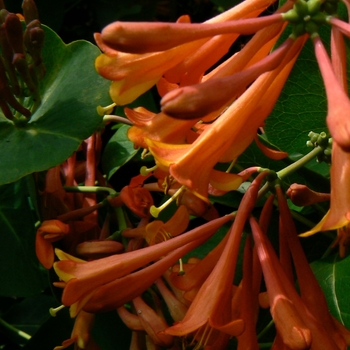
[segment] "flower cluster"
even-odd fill
[[[307,261],[284,192],[283,178],[303,164],[303,159],[278,172],[255,166],[232,172],[237,159],[255,141],[264,154],[274,160],[284,159],[287,153],[268,148],[258,137],[279,96],[306,41],[312,40],[317,62],[324,82],[328,106],[326,119],[332,141],[326,136],[315,137],[313,156],[329,157],[332,144],[331,194],[317,193],[301,185],[293,184],[286,193],[295,205],[304,206],[330,200],[330,209],[321,222],[303,236],[320,231],[337,229],[342,257],[349,242],[349,189],[350,103],[347,91],[346,54],[343,35],[350,36],[350,25],[337,17],[338,3],[330,0],[287,1],[272,14],[262,15],[272,2],[265,0],[247,0],[203,23],[190,23],[188,16],[183,16],[175,23],[114,22],[94,36],[102,52],[95,63],[98,73],[111,81],[110,95],[115,104],[98,110],[109,117],[114,106],[127,105],[155,85],[161,98],[159,113],[154,113],[141,106],[135,108],[125,107],[129,141],[142,150],[142,158],[153,157],[155,164],[152,168],[141,167],[141,175],[135,176],[117,193],[99,171],[101,132],[94,133],[74,155],[63,164],[47,171],[42,197],[45,219],[37,231],[36,242],[37,256],[44,267],[54,269],[59,279],[53,284],[62,289],[62,305],[70,307],[70,315],[77,319],[71,338],[55,349],[62,349],[75,342],[78,348],[95,350],[97,346],[89,334],[95,313],[116,310],[123,321],[132,331],[131,349],[226,349],[234,341],[238,349],[259,349],[256,324],[261,310],[268,309],[276,330],[270,349],[346,349],[350,344],[350,332],[330,314],[325,297]],[[244,192],[236,211],[223,215],[209,200],[237,190]],[[183,258],[218,232],[228,232],[204,258]],[[318,30],[323,25],[331,25],[331,58],[327,53]],[[230,57],[225,56],[240,35],[253,35],[248,43]],[[268,238],[272,231],[279,240],[278,254]],[[172,202],[177,202],[169,215],[158,218]],[[278,228],[269,226],[273,215],[278,216]],[[163,192],[168,197],[158,205],[158,194]],[[192,225],[194,218],[203,220],[199,225]],[[242,269],[237,265],[243,255]],[[249,187],[242,191],[242,184]]]

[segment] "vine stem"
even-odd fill
[[[30,335],[27,333],[18,329],[5,321],[1,318],[0,319],[0,325],[2,329],[3,329],[5,333],[14,334],[18,336],[19,336],[27,341],[30,339],[31,339],[31,335]]]
[[[284,178],[289,175],[289,174],[294,172],[306,164],[318,155],[322,153],[324,151],[324,147],[320,146],[317,146],[310,152],[292,164],[283,169],[276,173],[278,178],[282,180]]]
[[[108,187],[96,186],[63,186],[64,189],[68,192],[73,192],[90,193],[107,192],[111,195],[117,195],[117,192],[113,189]]]

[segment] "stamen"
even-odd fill
[[[180,267],[177,275],[180,276],[186,275],[185,274],[185,272],[183,268],[183,262],[181,257],[179,260],[179,263]]]
[[[151,155],[151,151],[150,153],[148,149],[144,149],[141,154],[141,158],[142,160]]]
[[[176,181],[171,175],[167,176],[166,176],[163,182],[162,186],[164,190],[164,194],[168,194],[168,192],[170,188]]]
[[[144,176],[150,175],[148,174],[150,173],[157,169],[159,167],[156,165],[150,168],[145,167],[147,166],[142,166],[140,169],[140,174]]]
[[[51,308],[50,307],[49,312],[52,317],[56,317],[57,313],[58,312],[66,306],[64,305],[59,305],[61,306],[55,308]]]
[[[208,325],[210,324],[206,323],[205,326],[204,330],[199,341],[196,345],[193,350],[197,350],[204,349],[208,341],[213,329]]]
[[[105,107],[99,105],[97,108],[97,113],[101,116],[103,116],[107,114],[111,114],[113,110],[116,105],[116,103],[113,103]]]
[[[150,212],[153,217],[157,218],[160,212],[164,209],[171,203],[185,190],[185,186],[182,186],[181,188],[177,190],[173,196],[171,197],[159,207],[151,206],[150,208]]]
[[[236,159],[234,159],[230,164],[227,170],[226,169],[226,173],[230,173],[231,170],[235,164]]]

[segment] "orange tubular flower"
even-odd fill
[[[177,210],[170,220],[165,223],[159,220],[155,220],[143,227],[124,230],[122,234],[124,237],[139,238],[144,238],[150,246],[151,245],[156,244],[183,233],[186,229],[189,223],[189,214],[185,206],[181,205]]]
[[[69,225],[64,223],[59,220],[47,220],[42,223],[38,229],[36,235],[36,253],[37,257],[40,262],[46,269],[50,269],[53,265],[54,261],[54,249],[52,243],[57,241],[61,239],[70,232]]]
[[[335,74],[331,62],[319,36],[315,35],[313,38],[316,58],[323,78],[327,97],[328,108],[327,119],[327,124],[333,139],[340,147],[346,151],[350,151],[350,124],[349,120],[350,106],[350,101],[347,93],[344,89],[343,82]]]
[[[331,315],[329,311],[326,299],[309,265],[300,243],[294,223],[285,197],[280,186],[277,186],[276,189],[282,226],[282,233],[288,243],[289,248],[292,255],[297,274],[299,287],[301,292],[301,298],[318,321],[320,321],[327,331],[329,335],[337,346],[341,349],[346,349],[348,345],[341,332],[346,332],[349,338],[350,333],[344,326],[342,331],[338,330],[339,324],[335,323],[334,319]]]
[[[80,311],[75,321],[74,327],[71,336],[71,338],[64,341],[61,346],[54,347],[54,350],[61,350],[66,348],[75,343],[75,349],[80,350],[80,349],[91,350],[100,350],[100,348],[94,341],[90,336],[90,332],[94,323],[95,315],[84,311]]]
[[[157,260],[170,252],[190,242],[206,239],[214,233],[220,226],[232,219],[232,215],[227,215],[201,226],[173,239],[148,247],[119,255],[115,255],[90,262],[76,261],[76,259],[58,250],[55,250],[61,261],[55,263],[54,268],[60,279],[66,283],[63,293],[62,300],[64,305],[71,305],[93,293],[99,287],[129,274],[153,261]],[[158,275],[155,279],[160,277]]]
[[[350,221],[350,199],[349,195],[350,191],[350,183],[349,179],[350,173],[350,154],[342,149],[337,143],[333,141],[332,150],[331,181],[330,209],[324,217],[313,229],[302,234],[300,236],[305,237],[309,236],[317,232],[322,231],[333,230],[341,228],[347,225]]]
[[[310,304],[311,295],[301,297],[297,292],[293,283],[289,278],[283,268],[271,244],[253,217],[250,217],[250,223],[259,258],[261,264],[269,298],[269,302],[272,316],[275,322],[276,328],[279,336],[288,349],[306,349],[329,350],[346,349],[342,346],[338,347],[339,344],[344,344],[344,339],[338,344],[339,332],[336,336],[333,326],[332,330],[328,329],[319,318],[324,310],[315,311],[314,307],[318,307],[316,299]],[[335,338],[329,333],[334,331]],[[310,288],[314,290],[315,284]],[[296,255],[293,254],[293,260]],[[310,283],[307,280],[306,284]]]
[[[169,169],[170,174],[181,184],[185,186],[201,198],[207,201],[208,187],[212,177],[216,177],[216,186],[222,186],[223,190],[237,189],[240,184],[237,175],[217,172],[213,168],[217,162],[235,160],[254,139],[257,130],[271,111],[305,40],[305,36],[296,39],[293,45],[275,70],[263,74],[215,121],[201,133],[197,139],[190,145],[176,145],[157,142],[146,139],[149,149],[154,156],[157,164],[165,170]],[[202,170],[198,176],[198,169]]]
[[[198,293],[190,306],[184,319],[166,330],[166,333],[178,336],[183,336],[191,333],[204,327],[205,331],[209,328],[213,328],[219,330],[232,336],[240,335],[244,329],[244,323],[242,319],[232,319],[232,300],[233,280],[241,237],[246,220],[254,206],[257,198],[258,190],[262,181],[267,174],[262,172],[253,182],[245,194],[240,205],[234,222],[230,230],[228,240],[219,260],[211,273],[201,287]]]
[[[170,45],[177,46],[161,52],[135,54],[131,53],[123,53],[115,50],[107,44],[115,37],[114,32],[116,26],[120,28],[120,24],[112,24],[101,34],[96,34],[95,39],[98,45],[105,53],[101,55],[96,59],[95,66],[100,75],[108,79],[113,81],[110,90],[110,94],[114,102],[120,105],[123,105],[131,102],[158,82],[161,77],[168,71],[178,65],[208,42],[214,41],[214,45],[209,45],[209,51],[203,52],[203,58],[207,59],[212,52],[219,51],[220,54],[212,64],[222,57],[233,42],[238,36],[238,34],[226,35],[220,35],[211,39],[210,36],[216,35],[206,33],[204,39],[196,40],[197,37],[190,39],[195,41],[182,44],[178,40],[173,45],[171,40],[177,40],[177,34],[168,36],[166,40]],[[257,16],[271,4],[271,0],[248,0],[221,14],[206,22],[211,25],[217,23],[253,17]],[[159,34],[149,36],[148,28],[153,28],[154,23],[144,25],[141,30],[147,37],[158,38],[164,38],[162,28],[158,28]],[[281,21],[280,16],[275,16],[271,22]],[[264,19],[252,20],[258,22],[271,21],[271,19]],[[223,49],[217,50],[217,44],[218,38]],[[162,49],[152,48],[152,51],[159,51]],[[249,22],[242,27],[249,28]],[[131,45],[131,51],[135,51],[135,47]],[[185,33],[185,38],[189,32],[188,28]],[[201,71],[202,75],[208,66]],[[185,22],[181,18],[179,22]],[[108,39],[106,44],[105,37]]]
[[[128,129],[128,137],[137,147],[148,148],[145,138],[148,138],[157,141],[172,143],[184,143],[187,141],[187,137],[196,121],[192,120],[181,120],[170,117],[162,112],[157,114],[149,111],[142,107],[139,107],[133,110],[125,108],[125,113],[129,120],[133,121],[133,126]]]

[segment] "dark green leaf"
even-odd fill
[[[102,165],[104,173],[107,174],[109,180],[115,172],[123,165],[136,155],[137,149],[134,148],[134,144],[127,138],[127,133],[129,126],[124,125],[118,129],[116,133],[112,136],[105,148],[102,159]]]
[[[313,262],[311,266],[318,281],[325,294],[328,304],[331,313],[347,327],[350,328],[350,306],[349,302],[350,286],[350,256],[342,260],[337,253],[324,259]]]
[[[108,95],[109,82],[98,75],[94,67],[94,60],[100,52],[97,47],[85,41],[76,41],[66,46],[55,33],[45,26],[45,44],[43,52],[43,59],[47,72],[40,85],[42,103],[32,116],[29,122],[23,126],[16,125],[11,121],[0,115],[0,157],[2,161],[2,170],[0,174],[0,184],[8,183],[16,180],[30,173],[47,169],[61,163],[77,150],[81,142],[92,134],[100,126],[101,118],[96,111],[96,107],[100,104],[104,105],[110,102]]]

